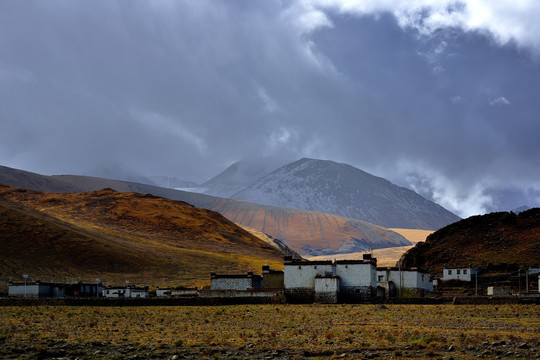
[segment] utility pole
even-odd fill
[[[402,279],[401,262],[401,258],[398,262],[399,270],[399,297],[403,296],[402,295]]]
[[[24,296],[26,299],[27,295],[27,281],[28,275],[23,275],[24,281]]]
[[[528,279],[529,269],[527,269],[525,270],[526,278],[526,292],[528,295],[529,289],[529,283]]]

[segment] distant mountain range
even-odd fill
[[[499,273],[540,266],[540,208],[535,208],[518,213],[500,212],[470,217],[442,228],[427,237],[426,242],[421,242],[404,254],[401,261],[404,267],[411,267],[415,266],[427,269],[431,273],[442,272],[443,267],[451,268],[460,267],[475,267],[481,269],[485,272]]]
[[[388,180],[375,176],[346,164],[330,161],[310,159],[302,159],[281,167],[263,176],[230,196],[234,199],[247,201],[252,203],[334,214],[345,217],[365,221],[385,227],[434,230],[459,220],[458,216],[411,190],[392,184]],[[235,165],[209,182],[224,184],[236,184],[235,177],[228,174],[235,174],[239,164]],[[238,187],[231,186],[228,192],[221,188],[222,194],[230,193]]]
[[[154,195],[174,200],[180,200],[201,208],[213,210],[219,212],[229,219],[239,224],[252,227],[286,243],[290,248],[302,254],[317,255],[332,253],[356,252],[385,247],[411,245],[403,236],[389,230],[360,220],[342,217],[335,215],[261,205],[235,200],[214,197],[208,195],[170,189],[150,185],[91,177],[71,175],[46,176],[25,171],[0,166],[0,183],[38,191],[68,193],[93,191],[109,188],[119,191]]]

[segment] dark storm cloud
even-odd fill
[[[519,24],[524,23],[532,33],[538,30],[532,11],[517,12],[504,1],[487,14],[463,3],[455,8],[441,2],[422,1],[423,13],[407,2],[335,1],[314,2],[242,1],[26,1],[8,0],[0,3],[0,93],[1,99],[0,164],[46,173],[88,173],[117,164],[145,175],[165,174],[202,182],[239,159],[261,155],[292,159],[307,156],[346,162],[415,189],[463,216],[505,206],[539,203],[540,183],[539,107],[535,97],[540,90],[539,42]],[[497,21],[502,14],[512,14],[504,21]]]

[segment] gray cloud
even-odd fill
[[[117,164],[145,175],[168,175],[203,182],[240,158],[270,156],[291,159],[307,156],[346,162],[415,189],[461,215],[519,206],[523,204],[538,205],[540,194],[539,106],[534,95],[540,93],[539,31],[536,19],[540,7],[533,4],[521,7],[506,2],[486,3],[483,11],[466,2],[399,1],[386,3],[377,1],[302,1],[286,3],[275,1],[83,1],[55,0],[46,2],[9,0],[0,2],[0,87],[1,105],[0,164],[46,173],[87,173]]]

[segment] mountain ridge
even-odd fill
[[[316,215],[330,218],[339,225],[333,227],[331,232],[325,231],[324,225],[317,230],[313,226],[313,213],[309,212],[255,204],[234,200],[214,197],[209,195],[163,188],[142,184],[75,175],[59,175],[47,176],[0,166],[0,182],[10,185],[33,190],[51,192],[79,192],[99,190],[105,188],[110,188],[123,192],[129,192],[146,193],[170,199],[183,201],[198,207],[218,211],[230,220],[245,226],[251,226],[257,230],[266,232],[273,237],[284,242],[295,251],[305,255],[312,247],[317,254],[325,244],[324,238],[333,244],[329,251],[335,251],[339,248],[341,243],[346,244],[353,239],[368,239],[369,244],[349,250],[360,251],[368,250],[366,246],[370,248],[411,245],[406,239],[398,234],[379,227],[368,232],[375,238],[369,238],[363,228],[369,229],[376,226],[354,219],[349,219],[333,215],[324,214]],[[285,224],[283,220],[289,217],[291,212],[296,212],[294,231],[284,229]],[[299,238],[302,233],[303,238]]]

